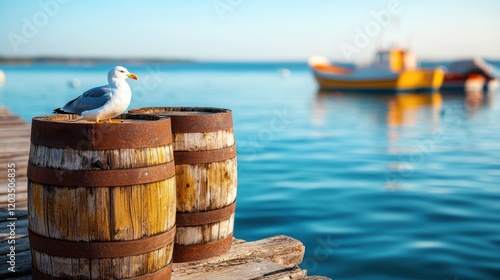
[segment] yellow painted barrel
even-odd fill
[[[173,242],[175,235],[176,196],[175,171],[170,119],[139,115],[120,115],[121,123],[97,123],[74,120],[78,115],[50,115],[32,118],[31,144],[28,167],[29,240],[32,251],[32,263],[33,279],[170,279],[172,266]]]
[[[237,169],[236,150],[231,110],[226,109],[195,107],[151,107],[130,110],[129,113],[151,114],[157,116],[171,118],[174,147],[174,155],[176,170],[177,194],[177,230],[174,249],[174,262],[181,262],[199,260],[219,255],[227,252],[231,248],[234,224],[234,218],[237,187]]]

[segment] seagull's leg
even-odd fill
[[[83,119],[83,116],[81,116],[79,117],[68,121],[73,122],[77,122]]]
[[[119,120],[108,119],[107,122],[110,123],[123,123],[121,122],[123,121]]]

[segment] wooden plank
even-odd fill
[[[21,178],[16,178],[16,185],[15,192],[16,194],[20,193],[24,193],[27,192],[27,177],[26,179],[23,175]],[[0,191],[0,196],[2,195],[6,195],[9,193],[7,189],[8,188],[2,188]],[[0,198],[0,203],[5,201],[6,203],[8,199],[4,199],[6,200]]]
[[[9,253],[10,251],[10,246],[15,246],[16,253],[17,252],[30,251],[30,246],[29,241],[27,236],[23,237],[19,237],[22,235],[17,236],[16,234],[17,239],[14,240],[15,243],[12,242],[10,245],[7,241],[7,240],[2,241],[2,243],[0,246],[0,255],[5,255]]]
[[[195,265],[191,264],[187,269],[180,269],[174,265],[172,277],[173,279],[182,280],[202,280],[209,279],[230,280],[234,280],[236,275],[240,280],[261,279],[302,279],[304,275],[304,271],[297,269],[287,269],[283,266],[264,259],[256,258],[242,258],[240,259],[233,259],[222,262],[201,262]],[[288,278],[269,278],[265,277],[278,273],[286,273]]]
[[[31,279],[31,254],[27,232],[28,228],[27,211],[27,183],[26,172],[30,143],[30,125],[17,116],[13,114],[8,110],[0,106],[0,182],[7,182],[8,174],[7,170],[9,163],[15,163],[16,185],[15,191],[16,196],[14,216],[9,215],[8,206],[8,193],[7,188],[1,188],[0,193],[0,229],[0,262],[3,268],[0,272],[0,279]],[[9,255],[12,245],[15,250],[15,263],[14,272],[7,270],[10,266],[7,262],[11,259]],[[11,222],[15,222],[15,237],[14,242],[9,243],[10,231],[9,226]],[[6,219],[16,217],[18,219],[14,221]]]
[[[0,272],[0,279],[20,279],[16,277],[30,275],[31,273],[31,251],[21,251],[23,252],[16,251],[15,256],[15,263],[14,272],[7,270],[10,266],[7,262],[11,259],[5,254],[0,255],[0,263],[2,263],[2,269]],[[30,278],[26,278],[31,280],[31,275]]]
[[[9,157],[1,158],[0,159],[1,169],[4,170],[8,169],[7,168],[7,164],[13,162],[17,164],[21,164],[26,167],[29,157],[27,153],[25,153],[29,151],[27,149],[26,151],[22,151],[22,153],[13,154],[5,155]]]
[[[16,201],[16,210],[23,210],[27,209],[28,202],[27,199],[23,199],[19,201]],[[9,205],[8,203],[0,203],[0,209],[7,209]],[[5,215],[1,214],[0,213],[0,217],[2,217]],[[1,222],[3,220],[1,219],[0,219]]]
[[[272,272],[274,273],[263,275],[265,276],[261,278],[257,278],[257,279],[268,280],[300,280],[304,279],[305,276],[306,278],[307,271],[301,269],[297,267],[292,268],[280,271]]]
[[[291,266],[296,266],[302,262],[305,249],[304,245],[299,241],[290,237],[282,235],[272,237],[252,242],[249,242],[238,244],[231,249],[225,256],[230,257],[231,255],[240,256],[249,256],[263,258],[282,265]]]
[[[296,266],[302,262],[305,248],[301,242],[288,236],[280,235],[252,242],[246,242],[239,240],[234,241],[229,252],[220,256],[196,262],[178,263],[174,264],[174,268],[181,269],[188,269],[192,264],[216,262],[225,262],[233,259],[252,258],[260,258],[268,260],[275,263],[280,264],[286,267],[291,267]]]
[[[21,219],[26,219],[27,217],[27,207],[22,208],[16,207],[15,216],[16,218]],[[7,211],[7,208],[0,208],[0,222],[8,221],[7,220],[7,218],[12,217],[9,215],[9,211]]]
[[[27,201],[27,195],[28,197],[27,191],[26,182],[23,184],[17,185],[15,191],[16,189],[15,196],[15,200],[14,207],[15,205],[15,210],[21,210],[26,209]],[[8,193],[4,193],[0,194],[0,209],[8,209],[13,208],[11,204],[8,200]],[[2,220],[1,218],[3,215],[1,211],[0,212],[0,221]],[[16,213],[17,217],[18,213]]]
[[[246,242],[239,240],[235,240],[230,251],[226,254],[208,259],[195,262],[179,263],[174,264],[172,278],[187,279],[235,279],[234,276],[238,274],[239,279],[275,279],[273,278],[266,278],[278,272],[284,272],[283,279],[302,279],[300,273],[296,272],[297,265],[301,263],[305,249],[301,242],[290,237],[281,235],[252,242]],[[253,271],[255,267],[253,263],[259,263],[261,271]],[[227,274],[234,278],[218,278]],[[222,273],[221,275],[217,274],[212,275],[212,269],[216,273]],[[271,269],[269,272],[265,269]]]
[[[22,192],[18,192],[20,191],[16,192],[16,196],[15,205],[16,209],[22,205],[27,203],[27,193],[26,191]],[[0,208],[5,209],[3,208],[8,208],[9,204],[4,202],[7,201],[8,197],[8,194],[4,194],[6,195],[0,195],[0,201],[2,201],[0,204]]]
[[[16,238],[23,238],[28,236],[28,220],[26,219],[19,219],[15,221],[4,221],[0,223],[0,227],[2,231],[0,231],[0,241],[5,241],[9,239],[10,234],[7,230],[3,230],[4,229],[8,229],[8,225],[12,222],[16,223],[15,224],[15,234]],[[1,248],[6,245],[2,244],[0,247]]]

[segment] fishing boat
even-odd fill
[[[448,66],[442,87],[443,92],[453,91],[478,92],[491,92],[497,90],[499,86],[499,75],[498,70],[490,64],[489,64],[479,57],[475,57],[477,58],[455,61]]]
[[[374,91],[393,92],[409,91],[414,92],[432,92],[440,88],[443,82],[444,76],[444,70],[440,68],[432,68],[428,69],[418,68],[415,56],[412,51],[399,48],[387,50],[381,50],[376,53],[375,62],[365,67],[342,67],[332,64],[326,57],[320,56],[314,56],[307,60],[321,89],[334,90]]]

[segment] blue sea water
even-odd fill
[[[500,103],[497,93],[482,95],[460,93],[448,94],[369,94],[319,91],[312,75],[304,63],[178,63],[151,65],[123,65],[139,76],[139,81],[128,81],[134,93],[131,108],[151,106],[208,106],[232,109],[238,150],[238,203],[236,213],[235,236],[250,241],[280,234],[296,237],[306,245],[306,252],[302,266],[312,275],[325,275],[337,279],[500,279]],[[90,87],[106,83],[106,73],[112,65],[69,66],[36,64],[28,66],[1,66],[8,78],[0,89],[0,103],[29,121],[33,116],[47,114]],[[68,86],[75,78],[82,82],[79,87]],[[282,75],[284,68],[291,70],[291,75]]]

